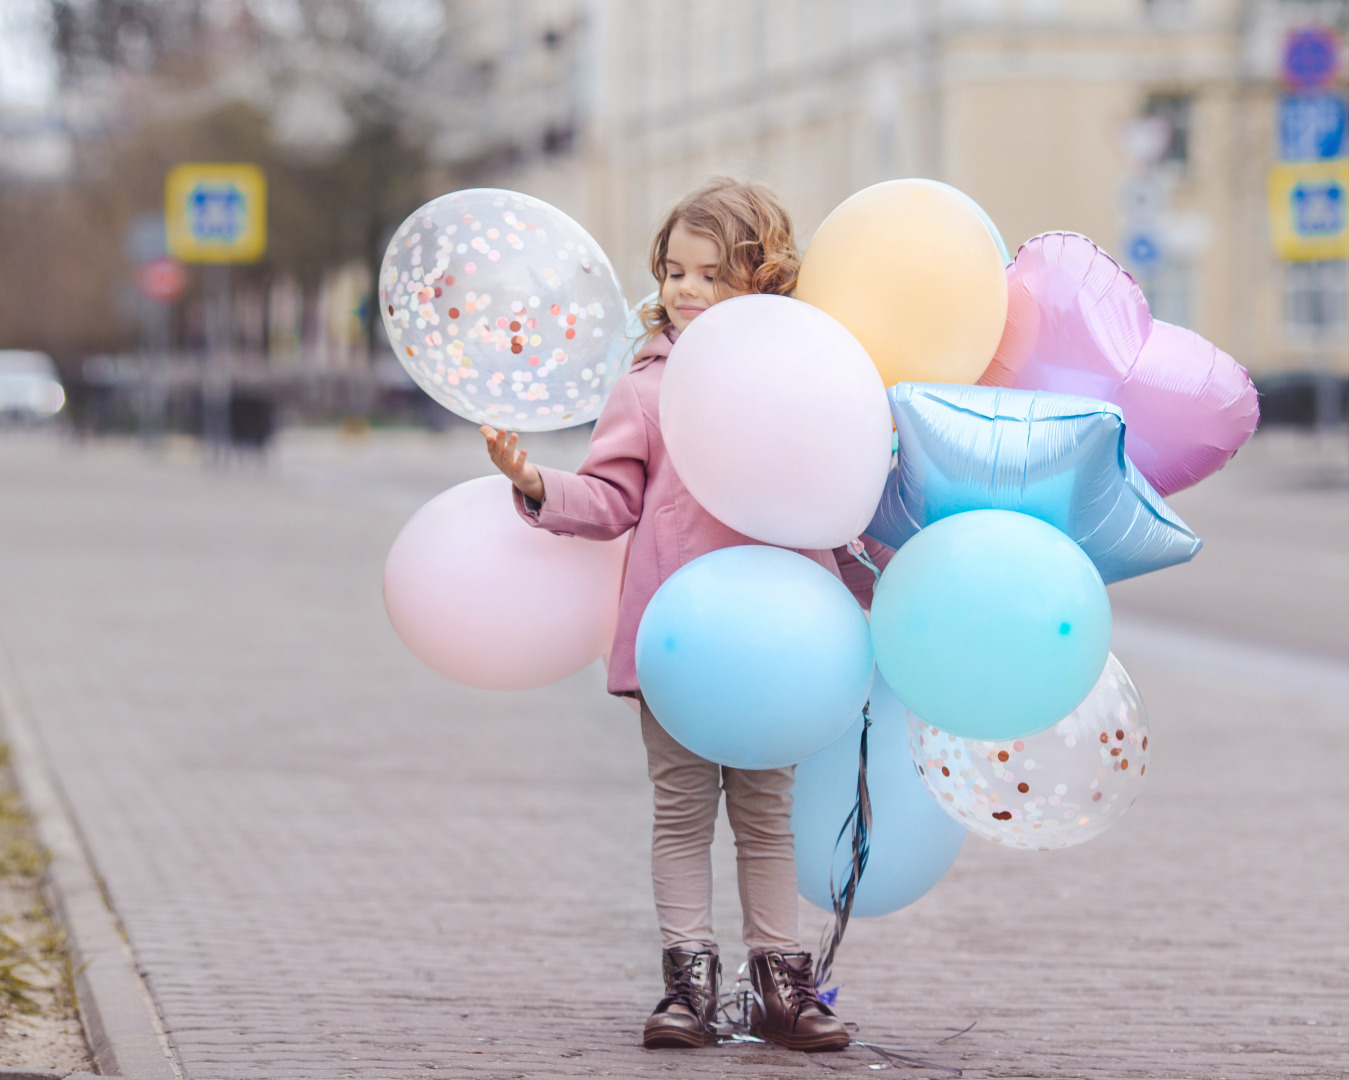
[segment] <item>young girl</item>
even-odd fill
[[[649,333],[630,370],[618,379],[597,422],[586,459],[575,474],[530,465],[514,434],[483,427],[492,461],[515,484],[517,508],[530,523],[558,534],[610,540],[633,528],[609,670],[609,692],[637,698],[654,794],[653,885],[663,947],[665,994],[644,1027],[646,1047],[698,1047],[715,1041],[720,966],[712,929],[710,848],[722,789],[737,848],[738,882],[753,986],[758,996],[751,1015],[751,1033],[789,1047],[809,1051],[844,1049],[849,1043],[847,1030],[815,993],[810,958],[797,941],[796,871],[791,823],[793,768],[746,770],[718,766],[695,755],[669,736],[642,700],[635,667],[634,641],[643,610],[663,580],[694,558],[723,547],[756,543],[718,521],[693,500],[670,465],[659,425],[659,392],[665,361],[678,334],[708,307],[729,297],[754,292],[792,294],[799,264],[790,218],[773,191],[761,185],[717,179],[686,197],[671,212],[652,244],[651,269],[660,285],[659,299],[641,312]],[[844,578],[864,605],[869,605],[872,573],[840,550],[800,552]],[[889,551],[870,544],[874,559]]]

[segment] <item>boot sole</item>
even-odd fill
[[[851,1041],[849,1036],[826,1035],[813,1037],[807,1037],[788,1035],[773,1035],[751,1027],[750,1034],[786,1048],[809,1053],[814,1052],[837,1052],[847,1049]]]
[[[650,1049],[678,1049],[699,1048],[716,1042],[716,1035],[711,1033],[703,1035],[678,1028],[658,1028],[644,1033],[643,1040],[644,1047]]]

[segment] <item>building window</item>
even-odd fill
[[[1153,94],[1148,97],[1144,112],[1146,116],[1165,121],[1169,131],[1169,137],[1158,159],[1162,163],[1169,163],[1182,169],[1188,166],[1190,154],[1190,139],[1192,100],[1191,95],[1175,94]]]
[[[1285,335],[1293,342],[1318,343],[1341,340],[1346,337],[1346,290],[1348,286],[1345,260],[1290,262],[1285,265],[1283,305]]]

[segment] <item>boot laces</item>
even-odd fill
[[[778,964],[779,970],[785,977],[785,989],[790,1002],[793,1020],[798,1018],[803,1010],[809,1007],[821,1005],[812,977],[809,964],[799,967],[794,966],[782,958]]]
[[[667,986],[667,994],[661,1005],[666,1008],[671,1004],[677,1003],[686,1006],[696,1015],[701,1015],[701,991],[695,981],[695,969],[697,961],[697,956],[683,965],[673,967],[670,973]]]

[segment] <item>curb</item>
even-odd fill
[[[51,856],[43,883],[55,918],[66,932],[74,965],[78,1013],[99,1074],[132,1077],[138,1080],[183,1080],[152,996],[138,970],[122,926],[108,900],[35,727],[19,696],[15,673],[6,651],[0,646],[0,727],[10,742],[13,769],[25,806],[33,818],[38,839]]]

